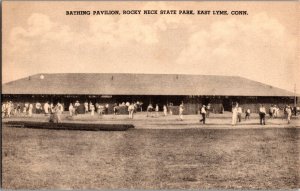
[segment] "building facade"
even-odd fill
[[[68,110],[69,104],[78,101],[82,103],[87,102],[109,105],[108,113],[112,113],[114,104],[122,105],[122,103],[133,102],[142,103],[139,111],[145,111],[150,102],[154,107],[157,103],[161,111],[165,104],[174,114],[178,113],[178,106],[184,102],[185,114],[195,114],[199,113],[199,108],[203,105],[210,104],[212,112],[217,113],[221,113],[224,111],[231,111],[232,106],[238,102],[244,109],[249,108],[253,112],[257,112],[260,104],[264,104],[267,108],[271,105],[275,104],[282,108],[286,105],[293,105],[295,100],[298,101],[294,93],[271,86],[240,77],[232,76],[190,75],[162,74],[116,74],[112,73],[108,74],[65,73],[63,74],[38,74],[4,84],[3,86],[2,101],[12,101],[21,105],[21,107],[26,103],[42,103],[49,102],[54,104],[58,102],[63,103],[65,110]],[[123,113],[126,113],[126,107]]]

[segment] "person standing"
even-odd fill
[[[109,103],[105,104],[105,114],[108,114],[109,108],[109,104],[107,104]]]
[[[265,125],[265,120],[266,110],[263,104],[262,103],[259,109],[260,124],[263,125]]]
[[[95,110],[95,105],[94,107],[93,103],[90,102],[90,103],[91,116],[94,116]]]
[[[53,103],[51,101],[50,106],[50,112],[53,113],[55,112],[55,107]]]
[[[36,108],[36,113],[39,114],[41,113],[42,109],[41,103],[39,102],[37,102],[35,106]]]
[[[271,105],[269,109],[269,114],[270,118],[271,118],[275,117],[273,115],[273,105]]]
[[[33,104],[31,102],[29,105],[28,112],[28,116],[32,117],[30,116],[32,116]]]
[[[69,108],[69,116],[73,116],[74,108],[72,103],[70,103]]]
[[[78,109],[80,105],[80,102],[77,100],[74,105],[75,111],[75,115],[79,114],[78,113]]]
[[[179,109],[179,116],[181,121],[183,121],[183,114],[184,108],[183,104],[184,103],[180,104]]]
[[[238,109],[238,104],[236,104],[236,106],[232,108],[232,125],[236,125],[237,121]]]
[[[165,104],[163,107],[164,116],[167,116],[167,108]]]
[[[12,104],[10,100],[9,102],[7,102],[6,110],[7,112],[7,117],[9,118],[11,116]]]
[[[290,123],[291,118],[292,114],[292,111],[290,106],[287,106],[286,110],[287,116],[287,120],[289,125]]]
[[[275,111],[274,118],[277,118],[279,115],[279,107],[275,105]]]
[[[113,108],[114,114],[115,115],[119,114],[118,113],[118,108],[119,108],[117,104],[118,103],[115,103]]]
[[[199,121],[204,123],[202,124],[205,124],[206,117],[207,115],[206,106],[204,105],[202,105],[200,113],[201,113],[202,117],[203,118]]]
[[[2,118],[6,117],[5,116],[6,105],[3,103],[2,104]]]
[[[129,119],[133,119],[134,107],[133,103],[132,105],[131,103],[128,107],[129,115]]]
[[[61,116],[63,111],[63,107],[61,103],[59,102],[58,102],[56,107],[57,119],[58,122],[61,122]]]
[[[158,104],[156,104],[155,111],[155,116],[158,117],[159,108]]]
[[[150,116],[152,116],[152,112],[153,108],[152,104],[149,104],[147,108],[147,117],[148,117],[150,113]]]
[[[242,109],[239,105],[237,109],[237,114],[238,122],[241,122],[242,116]]]
[[[29,104],[30,103],[26,102],[23,109],[23,113],[27,114],[29,108]]]
[[[211,104],[209,102],[206,108],[206,117],[208,118],[210,114],[211,108]]]
[[[297,116],[297,109],[296,104],[293,109],[294,115],[295,116]]]
[[[45,102],[44,107],[44,111],[45,115],[48,115],[49,111],[49,106],[48,102]]]
[[[250,112],[251,112],[249,108],[246,110],[245,119],[245,120],[250,119]]]
[[[99,104],[98,108],[98,112],[101,117],[104,113],[105,109],[104,105],[100,104]]]
[[[89,109],[88,111],[88,101],[85,101],[84,103],[85,113],[88,113]]]
[[[21,112],[21,107],[19,103],[17,105],[17,113],[20,114]]]

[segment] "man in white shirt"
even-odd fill
[[[287,106],[286,110],[287,114],[287,119],[289,125],[290,123],[291,118],[292,114],[292,111],[290,106]]]
[[[202,116],[202,120],[201,118],[200,122],[204,122],[202,123],[205,124],[206,114],[206,107],[204,104],[201,108],[201,111],[200,112]]]
[[[261,105],[259,109],[260,123],[261,125],[265,125],[265,120],[266,110],[264,106],[265,105]]]

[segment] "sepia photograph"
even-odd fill
[[[110,1],[76,1],[2,0],[2,56],[1,113],[2,155],[1,188],[5,190],[26,189],[58,189],[62,190],[85,189],[148,189],[156,190],[169,189],[208,189],[283,190],[300,189],[300,10],[299,1]]]

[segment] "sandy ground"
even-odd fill
[[[143,120],[145,116],[131,120],[127,123],[136,123],[137,128],[122,132],[61,131],[37,129],[15,128],[3,126],[2,130],[3,188],[10,189],[39,189],[43,188],[54,189],[120,189],[124,188],[131,189],[169,189],[230,188],[279,189],[300,188],[300,130],[297,126],[299,121],[294,120],[292,125],[287,126],[285,121],[278,119],[282,123],[267,121],[269,125],[264,126],[256,125],[258,118],[235,127],[222,124],[225,122],[230,124],[230,118],[222,116],[209,119],[210,125],[199,125],[199,116],[186,116],[183,122],[177,120],[177,116],[166,120],[162,117]],[[111,123],[110,115],[100,121]],[[123,119],[114,119],[112,122],[125,121],[125,116],[118,117]],[[93,121],[84,117],[79,117],[78,121]],[[39,116],[37,120],[46,120],[46,118]],[[145,127],[141,126],[144,120]],[[96,117],[95,122],[100,122]]]

